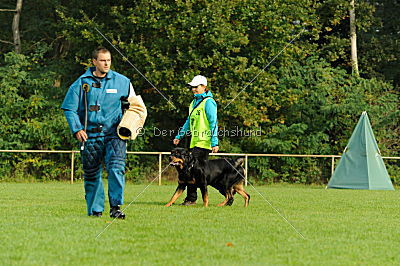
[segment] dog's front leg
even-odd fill
[[[186,187],[186,185],[184,184],[179,184],[176,190],[171,199],[165,206],[166,207],[170,207],[181,195],[184,191]]]
[[[200,187],[201,193],[202,193],[203,205],[204,207],[208,207],[208,194],[207,185],[204,185]]]

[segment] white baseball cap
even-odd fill
[[[193,78],[193,80],[189,83],[187,83],[191,86],[196,87],[199,85],[203,85],[207,86],[207,81],[206,77],[205,77],[201,75],[198,75]]]

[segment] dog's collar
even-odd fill
[[[189,169],[193,168],[194,164],[194,162],[193,162],[185,167],[187,168],[185,169]]]

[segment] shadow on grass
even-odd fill
[[[163,208],[168,201],[166,200],[167,201],[159,202],[152,201],[142,202],[136,202],[132,203],[130,207],[131,207],[134,205],[152,206],[163,206]],[[198,204],[191,206],[184,206],[180,204],[182,203],[175,203],[170,207],[164,207],[167,208],[175,207],[188,208],[192,208],[203,207],[203,204]]]
[[[159,202],[151,201],[143,202],[137,201],[139,202],[135,202],[131,204],[131,206],[138,205],[145,205],[160,206],[164,206],[167,202],[168,201],[163,202]]]

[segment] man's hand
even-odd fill
[[[219,146],[216,146],[212,147],[212,153],[217,153],[219,150]]]
[[[85,131],[83,130],[81,130],[75,133],[75,137],[81,142],[83,142],[87,140],[88,138],[88,137]]]
[[[174,145],[178,145],[180,141],[179,139],[174,139],[173,142]]]

